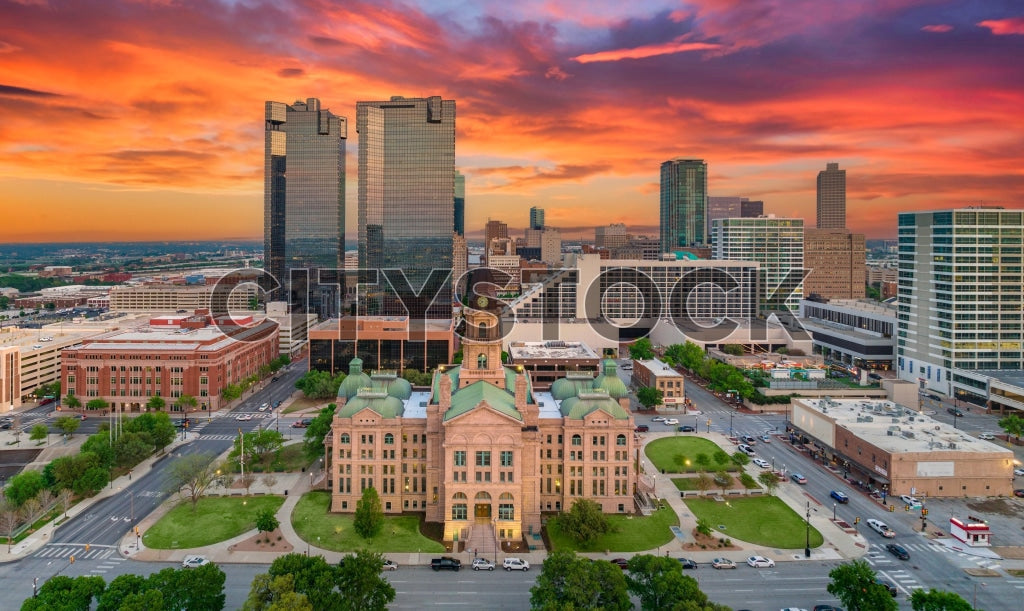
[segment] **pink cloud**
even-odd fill
[[[576,56],[572,59],[580,63],[617,61],[625,59],[640,59],[650,57],[691,51],[712,50],[720,49],[721,45],[712,43],[692,42],[676,41],[631,48],[610,50]]]
[[[991,33],[995,35],[1024,35],[1024,17],[1016,17],[997,20],[988,20],[982,21],[977,24],[980,27],[984,27],[990,29]]]
[[[933,24],[929,25],[926,25],[921,28],[922,31],[934,33],[943,33],[948,32],[953,30],[953,26],[948,24]]]

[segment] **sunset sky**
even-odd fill
[[[894,237],[897,211],[987,204],[1024,207],[1024,4],[1019,0],[751,0],[558,2],[553,0],[290,1],[204,0],[0,0],[0,242],[262,238],[263,102],[319,97],[324,107],[349,118],[347,239],[356,238],[355,102],[391,97],[440,95],[457,101],[456,164],[467,177],[467,230],[477,234],[489,217],[523,228],[531,205],[545,207],[547,224],[561,228],[569,238],[593,237],[593,225],[624,221],[638,233],[657,233],[659,163],[675,157],[704,158],[709,164],[709,193],[764,199],[766,212],[814,220],[816,173],[834,160],[848,171],[848,226],[871,237]]]

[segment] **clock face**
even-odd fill
[[[479,296],[477,300],[477,304],[480,308],[484,308],[488,306],[488,301],[487,297],[483,296]]]

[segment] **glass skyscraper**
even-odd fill
[[[707,185],[707,165],[703,160],[677,158],[663,163],[661,167],[660,190],[660,239],[662,252],[671,252],[678,248],[706,244],[706,214],[708,202]]]
[[[463,237],[465,233],[465,176],[456,170],[454,186],[455,191],[454,204],[454,232]]]
[[[265,268],[282,286],[270,298],[289,302],[294,310],[315,312],[326,318],[337,314],[343,279],[332,272],[324,273],[326,284],[318,285],[319,270],[339,270],[343,268],[345,228],[345,154],[348,120],[320,107],[319,98],[309,98],[292,104],[269,101],[265,102],[265,161],[264,210]],[[297,274],[292,270],[309,270]]]
[[[366,269],[402,269],[413,291],[418,293],[433,269],[450,274],[453,260],[453,229],[455,225],[455,101],[435,96],[427,98],[406,98],[397,96],[388,101],[357,101],[356,120],[359,137],[358,210],[360,267]],[[370,313],[405,315],[407,307],[387,294],[387,287],[381,278],[376,290],[381,299],[369,299]],[[433,305],[430,317],[447,318],[451,316],[451,290],[442,288]],[[450,287],[450,282],[443,282],[443,287]]]

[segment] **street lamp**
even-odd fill
[[[809,544],[809,534],[810,504],[808,500],[807,504],[806,517],[806,532],[805,553],[805,557],[808,558],[811,556],[811,552]]]
[[[836,510],[837,504],[835,503],[833,503],[833,522],[837,521],[836,520]]]
[[[979,583],[978,582],[974,582],[973,594],[972,609],[977,609],[977,591]],[[981,581],[980,585],[984,588],[988,585]]]
[[[730,427],[729,432],[730,432],[729,436],[732,437],[733,435],[733,420],[734,412],[730,412]]]

